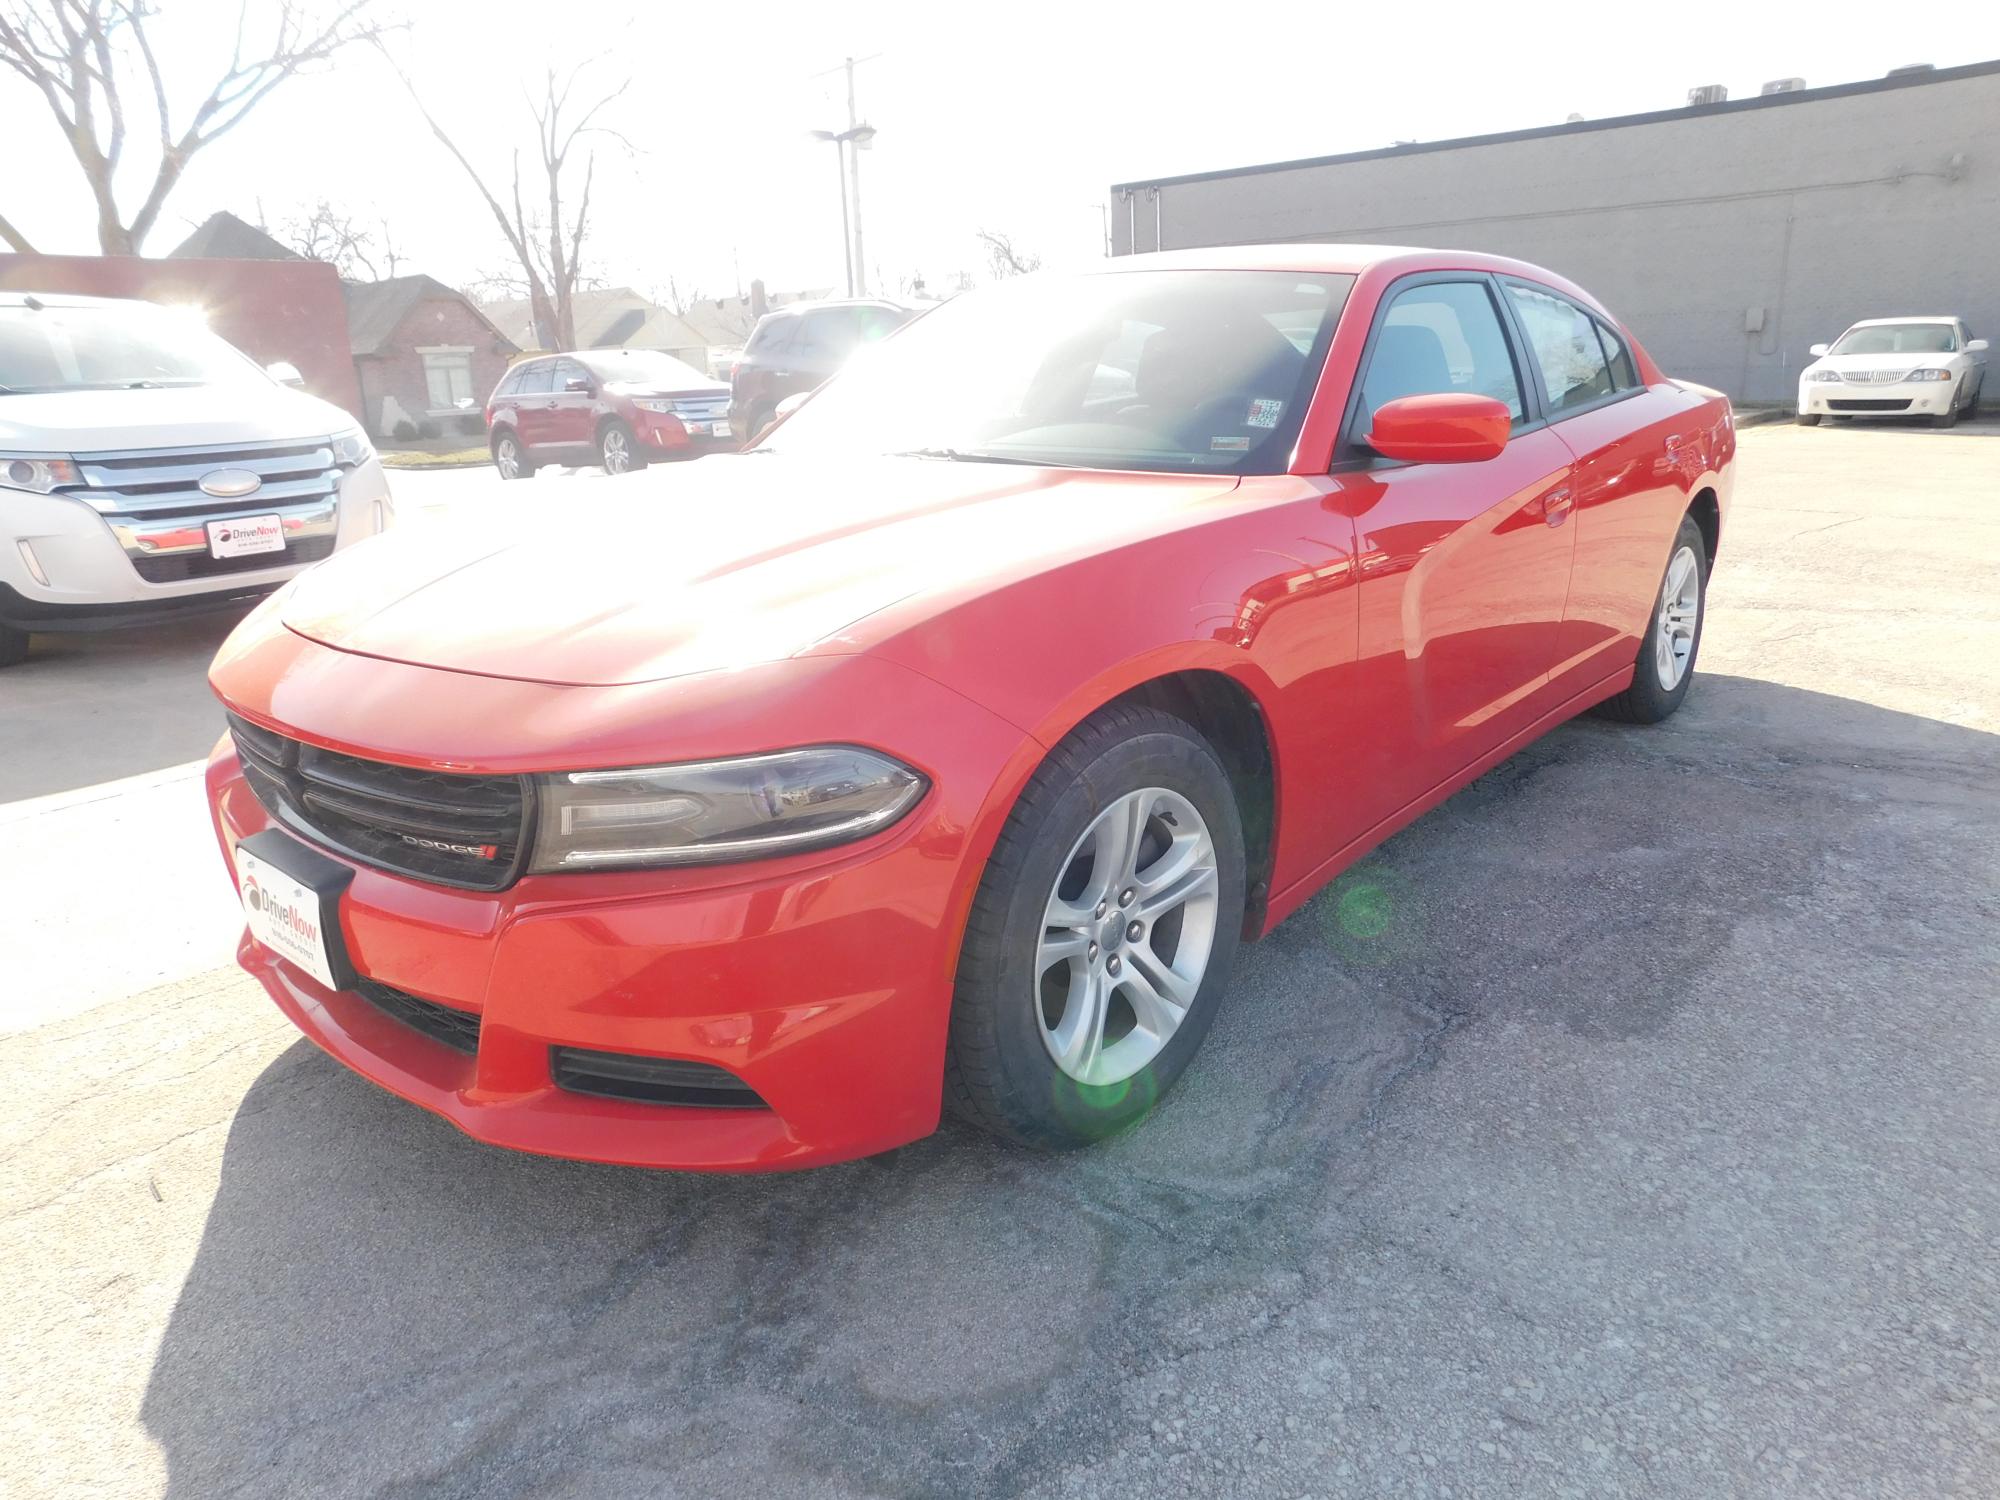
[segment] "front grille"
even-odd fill
[[[1827,404],[1831,410],[1846,412],[1882,412],[1905,411],[1912,405],[1910,399],[1829,399]]]
[[[247,783],[274,819],[318,843],[360,862],[440,884],[495,891],[513,883],[526,856],[531,798],[526,778],[437,772],[350,756],[297,741],[231,714],[228,719]]]
[[[465,1011],[404,992],[364,977],[358,981],[355,993],[392,1018],[457,1051],[470,1055],[477,1054],[482,1018],[476,1013]]]
[[[292,540],[283,550],[226,559],[214,558],[205,551],[163,555],[142,555],[131,558],[133,568],[149,583],[168,583],[283,567],[298,566],[322,560],[333,553],[335,537],[330,534]]]
[[[723,1068],[700,1062],[561,1047],[551,1048],[552,1077],[557,1086],[571,1092],[633,1101],[680,1106],[761,1109],[770,1107],[754,1090]]]
[[[1843,371],[1843,378],[1848,383],[1864,385],[1897,383],[1906,378],[1906,372],[1894,370]]]

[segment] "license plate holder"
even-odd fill
[[[283,553],[287,544],[282,516],[271,514],[209,521],[206,527],[208,549],[212,557],[219,560],[270,553]]]
[[[278,830],[270,828],[237,843],[236,873],[247,924],[253,939],[267,951],[310,974],[332,990],[353,989],[356,976],[347,954],[339,918],[339,902],[355,871]]]

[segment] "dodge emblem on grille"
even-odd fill
[[[198,481],[200,489],[209,496],[219,498],[235,498],[249,495],[260,488],[262,481],[261,476],[251,471],[238,469],[221,469],[206,474]]]
[[[485,859],[493,859],[497,853],[497,846],[490,844],[476,845],[438,840],[406,834],[399,834],[401,841],[406,844],[435,851],[469,856]]]

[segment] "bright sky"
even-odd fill
[[[934,287],[984,262],[973,231],[991,226],[1054,262],[1099,254],[1101,211],[1111,182],[1468,134],[1677,106],[1693,84],[1722,83],[1739,99],[1769,79],[1800,74],[1813,86],[1874,78],[1898,63],[1952,65],[2000,57],[2000,6],[1955,5],[1949,24],[1909,25],[1907,8],[1681,0],[1668,10],[1557,0],[1504,13],[1486,5],[1194,4],[793,4],[775,0],[717,9],[599,0],[403,0],[413,25],[395,44],[437,114],[500,188],[512,147],[532,141],[520,90],[543,67],[595,59],[590,76],[635,82],[606,118],[633,146],[601,139],[590,269],[612,284],[727,292],[759,275],[774,289],[835,285],[842,278],[835,152],[805,132],[846,126],[841,58],[881,54],[858,69],[860,113],[881,132],[861,161],[866,260],[878,288],[920,271]],[[367,219],[386,219],[407,267],[460,283],[505,263],[505,247],[473,188],[430,136],[380,59],[356,50],[324,73],[295,82],[198,159],[145,248],[162,254],[215,208],[278,220],[321,194]],[[94,218],[79,175],[36,94],[0,72],[0,208],[46,251],[94,252]],[[190,78],[226,49],[237,0],[161,0],[155,31],[172,70]],[[273,0],[248,0],[253,25]]]

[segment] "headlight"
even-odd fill
[[[673,414],[675,408],[673,401],[661,399],[637,399],[632,403],[639,409],[658,414]]]
[[[1933,382],[1948,381],[1954,378],[1951,371],[1940,368],[1924,368],[1911,371],[1903,378],[1907,381],[1916,382]]]
[[[644,768],[576,772],[541,778],[538,818],[531,868],[537,872],[717,863],[783,855],[857,840],[892,824],[920,799],[929,783],[922,775],[894,760],[866,749],[835,745],[737,758]]]
[[[40,494],[47,494],[60,487],[80,483],[80,477],[75,463],[68,458],[45,455],[21,455],[0,453],[0,486]]]
[[[1816,369],[1807,371],[1806,377],[1808,381],[1817,382],[1841,382],[1844,377],[1835,369]]]
[[[332,436],[330,441],[335,463],[343,467],[357,467],[375,455],[374,450],[366,433],[359,426]]]

